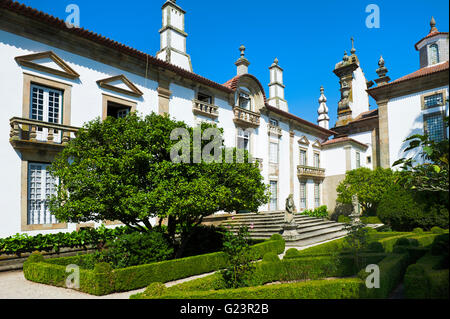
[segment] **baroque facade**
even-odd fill
[[[346,171],[360,167],[390,166],[396,157],[392,153],[399,148],[398,143],[409,131],[422,129],[435,132],[437,121],[429,114],[448,114],[448,78],[443,81],[443,75],[448,76],[448,33],[433,31],[415,46],[420,52],[421,68],[418,73],[389,83],[381,60],[378,86],[371,88],[363,73],[354,46],[335,67],[334,72],[341,84],[341,99],[338,106],[338,120],[334,128],[330,127],[325,89],[320,87],[317,125],[290,113],[284,94],[283,70],[276,58],[269,68],[270,82],[267,95],[259,80],[249,72],[250,63],[242,46],[236,64],[236,76],[222,85],[192,72],[192,60],[186,49],[185,12],[175,0],[167,1],[162,6],[163,25],[160,31],[161,47],[155,57],[80,28],[69,28],[64,21],[9,0],[0,0],[0,93],[4,101],[1,108],[0,141],[3,167],[0,186],[0,195],[4,205],[0,220],[0,237],[26,232],[30,234],[69,231],[88,225],[65,224],[57,221],[48,209],[47,199],[54,191],[54,179],[45,171],[47,167],[83,124],[95,118],[121,117],[136,110],[143,116],[153,112],[167,114],[194,127],[203,121],[213,122],[224,129],[224,142],[227,147],[246,148],[259,163],[262,174],[271,191],[271,201],[259,211],[284,210],[284,199],[291,194],[299,211],[325,205],[333,212],[336,205],[336,186],[344,177]],[[398,114],[413,108],[403,105],[402,98],[419,108],[416,117],[423,119],[422,126],[399,121]],[[377,101],[380,108],[369,110],[369,94]],[[432,46],[435,42],[440,56],[436,59]],[[432,95],[441,93],[443,99]],[[438,100],[439,106],[430,105]]]

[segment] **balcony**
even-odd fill
[[[194,99],[193,102],[193,113],[199,115],[205,116],[210,118],[215,119],[219,116],[219,112],[218,111],[219,107],[215,105],[214,105]]]
[[[38,148],[58,151],[68,143],[75,135],[79,128],[65,125],[45,122],[29,119],[14,117],[10,119],[11,132],[10,130],[10,142],[14,148],[21,150],[34,149]]]
[[[325,169],[301,165],[297,165],[297,174],[299,178],[304,179],[324,179],[325,177]]]
[[[261,158],[253,158],[254,162],[254,163],[258,163],[258,166],[261,171],[263,170],[263,159]]]
[[[258,127],[260,124],[260,115],[257,113],[238,107],[234,107],[233,109],[234,115],[234,122],[240,126],[247,127]]]
[[[270,135],[279,137],[282,136],[282,129],[278,126],[273,125],[269,123],[268,126],[268,134]]]

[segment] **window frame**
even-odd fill
[[[316,168],[320,168],[321,161],[320,156],[320,152],[314,151],[313,156],[313,167]],[[317,159],[317,167],[316,164],[316,157]]]
[[[423,131],[425,136],[426,134],[429,138],[428,129],[428,124],[427,120],[430,118],[435,117],[437,116],[441,118],[442,122],[442,130],[443,132],[442,139],[441,141],[447,138],[447,132],[444,119],[445,117],[445,111],[439,111],[437,112],[423,114]]]
[[[129,113],[137,111],[136,110],[137,106],[137,102],[127,100],[110,95],[102,93],[102,120],[104,120],[107,118],[108,104],[109,102],[120,105],[124,106],[124,108],[129,108]]]
[[[437,43],[438,42],[435,42],[428,45],[429,61],[429,65],[432,65],[440,63],[439,47]],[[435,62],[432,61],[434,52],[437,55],[435,56],[436,60]],[[434,51],[434,47],[436,50]]]
[[[307,188],[307,183],[305,180],[301,180],[299,183],[299,207],[300,211],[303,211],[307,209],[308,202],[308,198],[307,193],[308,195]],[[302,197],[302,188],[304,185],[304,197]],[[302,207],[302,201],[304,198],[304,207]]]
[[[299,165],[304,166],[308,166],[308,149],[301,147],[299,147]],[[302,155],[301,157],[302,152],[305,152],[305,160],[303,165],[302,161]]]
[[[279,188],[278,190],[279,185],[278,180],[271,180],[269,181],[270,189],[271,193],[269,203],[269,211],[277,211],[279,206],[278,203],[278,196]],[[275,188],[276,190],[275,195],[277,196],[273,197],[272,189],[272,185],[274,185],[275,183]],[[275,209],[272,209],[272,204],[274,203],[275,205]]]
[[[279,143],[275,142],[269,141],[269,163],[274,164],[279,164]],[[272,151],[272,145],[275,145],[276,147],[276,153],[275,155],[276,159],[274,162],[272,156],[273,156]]]
[[[445,89],[443,90],[439,90],[424,94],[421,97],[421,108],[422,110],[426,110],[444,106],[446,105],[446,101],[447,97],[446,95],[446,91]],[[442,94],[442,103],[434,105],[435,106],[426,106],[425,100],[427,98],[438,94]]]
[[[317,208],[321,206],[321,193],[320,195],[321,188],[321,184],[322,183],[314,181],[314,208]]]

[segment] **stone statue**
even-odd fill
[[[285,220],[284,222],[288,224],[292,224],[295,223],[294,216],[294,214],[296,210],[295,204],[293,198],[293,194],[290,194],[286,200],[286,205],[285,203],[286,209],[285,216]]]

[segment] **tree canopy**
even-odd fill
[[[257,211],[258,207],[268,202],[268,189],[264,182],[257,165],[246,161],[242,163],[225,163],[226,154],[231,154],[223,145],[223,139],[219,141],[221,162],[206,162],[202,159],[199,163],[193,163],[195,153],[193,149],[195,129],[187,126],[184,122],[175,121],[166,116],[162,116],[153,113],[143,118],[133,113],[120,120],[110,117],[103,121],[96,119],[86,124],[78,131],[77,135],[57,157],[51,166],[50,171],[59,181],[57,195],[52,197],[50,204],[51,211],[58,220],[70,222],[117,220],[140,231],[152,230],[151,218],[168,219],[168,228],[170,236],[174,239],[176,230],[181,233],[182,241],[188,238],[192,228],[201,223],[204,217],[219,211],[230,212],[243,209]],[[189,131],[189,163],[171,161],[171,152],[179,141],[171,139],[172,131],[180,128]],[[202,124],[198,130],[204,131],[214,126],[209,124]],[[201,140],[202,150],[210,140]],[[238,150],[232,149],[231,153],[235,159]],[[248,160],[248,152],[243,155]]]

